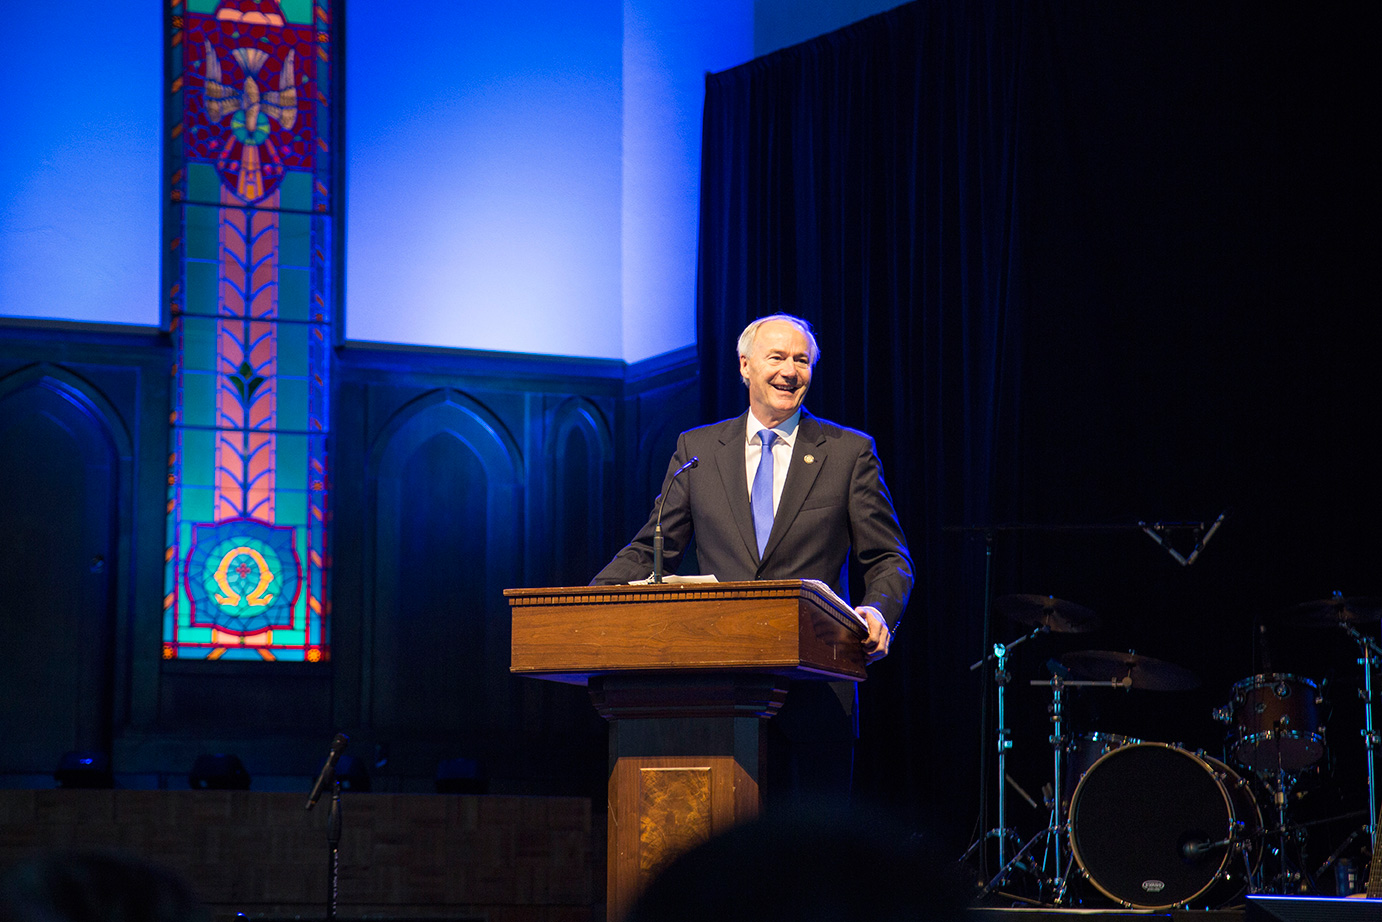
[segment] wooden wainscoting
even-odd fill
[[[342,796],[343,835],[340,847],[338,913],[340,918],[483,919],[493,922],[590,922],[596,910],[590,801],[585,798],[347,793]],[[87,848],[123,851],[180,872],[218,919],[244,913],[252,919],[324,918],[329,863],[326,830],[329,796],[307,813],[303,794],[214,791],[152,791],[0,790],[0,861],[7,862],[50,849]]]

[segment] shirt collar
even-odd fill
[[[781,424],[773,428],[781,440],[789,446],[793,446],[795,436],[801,415],[800,408]],[[747,415],[746,440],[753,443],[759,439],[757,433],[765,428],[750,411]]]

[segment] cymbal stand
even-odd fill
[[[1054,675],[1049,681],[1031,680],[1030,685],[1048,685],[1052,688],[1053,702],[1050,709],[1055,730],[1050,738],[1053,750],[1054,783],[1050,817],[1047,827],[1039,831],[1023,845],[1010,861],[1003,865],[993,879],[984,888],[978,896],[984,897],[1002,884],[1011,869],[1020,863],[1035,847],[1039,842],[1046,842],[1048,847],[1043,870],[1051,863],[1053,844],[1055,875],[1050,881],[1054,903],[1058,905],[1064,898],[1065,883],[1064,870],[1061,865],[1062,850],[1061,839],[1064,822],[1060,788],[1064,747],[1062,690],[1065,682],[1059,675]]]
[[[1049,739],[1052,746],[1053,781],[1049,825],[1035,834],[983,889],[981,897],[993,891],[1004,881],[1009,870],[1031,853],[1038,843],[1046,842],[1046,852],[1042,867],[1052,869],[1054,876],[1050,879],[1053,905],[1060,905],[1065,902],[1069,871],[1073,861],[1073,854],[1067,845],[1068,824],[1063,801],[1062,783],[1064,772],[1064,754],[1067,742],[1064,732],[1063,692],[1065,688],[1089,686],[1125,688],[1126,684],[1117,680],[1110,682],[1103,681],[1067,680],[1055,674],[1050,680],[1030,680],[1031,686],[1046,685],[1052,689],[1052,703],[1049,709],[1054,730]]]
[[[1053,675],[1050,681],[1052,692],[1051,718],[1053,725],[1053,732],[1050,738],[1053,755],[1052,803],[1050,817],[1047,856],[1054,870],[1053,887],[1053,903],[1059,905],[1064,902],[1069,862],[1065,861],[1066,849],[1062,838],[1068,833],[1068,818],[1065,814],[1062,788],[1064,755],[1067,741],[1063,732],[1063,716],[1062,693],[1065,682],[1060,675]]]
[[[1052,691],[1052,704],[1049,709],[1054,727],[1050,740],[1053,753],[1053,793],[1048,825],[1027,841],[1008,864],[1004,865],[979,895],[986,895],[1002,883],[1011,867],[1016,865],[1031,852],[1039,842],[1045,842],[1048,848],[1042,865],[1043,871],[1054,867],[1054,876],[1050,880],[1053,905],[1060,905],[1065,897],[1067,867],[1063,863],[1064,851],[1062,837],[1065,831],[1065,821],[1061,790],[1065,741],[1063,730],[1063,689],[1066,684],[1095,684],[1091,683],[1068,683],[1058,675],[1053,675],[1049,681],[1031,680],[1030,685],[1049,685]]]
[[[1382,655],[1382,648],[1343,620],[1338,624],[1358,645],[1360,652],[1359,665],[1363,666],[1364,686],[1361,696],[1364,702],[1365,727],[1362,733],[1365,741],[1369,803],[1367,831],[1375,855],[1378,846],[1377,811],[1377,793],[1375,755],[1379,737],[1374,728],[1374,707],[1373,674],[1377,656]]]
[[[1006,725],[1005,694],[1010,675],[1007,670],[1007,660],[1012,651],[1022,644],[1038,636],[1049,632],[1049,626],[1041,625],[1011,644],[994,643],[992,654],[970,665],[970,672],[975,671],[990,662],[995,663],[994,679],[997,687],[997,722],[996,741],[998,788],[997,811],[997,827],[985,833],[965,853],[964,860],[987,838],[996,838],[998,842],[998,863],[1001,869],[998,880],[1002,878],[1008,866],[1006,855],[1008,836],[1016,837],[1016,833],[1008,827],[1006,815],[1006,790],[1007,786],[1006,757],[1012,745],[1009,729]]]

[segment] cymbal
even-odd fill
[[[1371,624],[1382,620],[1382,598],[1355,597],[1345,598],[1337,594],[1330,598],[1296,605],[1280,615],[1279,623],[1301,626],[1332,626],[1340,624]]]
[[[1000,597],[995,603],[998,609],[1019,623],[1034,627],[1045,626],[1052,632],[1067,633],[1079,633],[1091,631],[1097,628],[1100,622],[1097,613],[1078,605],[1049,596],[1016,594]]]
[[[1156,691],[1175,691],[1193,689],[1200,684],[1199,679],[1189,670],[1165,661],[1129,652],[1091,650],[1071,652],[1061,657],[1061,663],[1069,668],[1072,673],[1083,679],[1123,685],[1128,688]]]

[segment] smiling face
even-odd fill
[[[807,338],[799,328],[790,322],[774,320],[761,324],[746,354],[740,354],[740,372],[748,387],[751,411],[763,426],[774,427],[786,420],[801,406],[809,386],[812,370]]]

